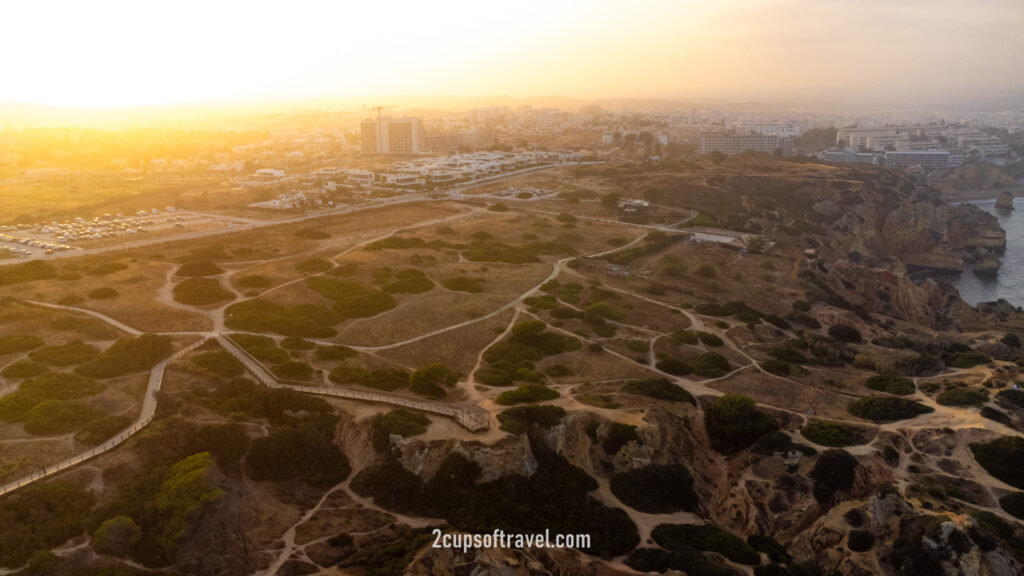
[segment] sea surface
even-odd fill
[[[938,273],[929,275],[934,279],[947,282],[955,286],[964,300],[972,305],[982,302],[1004,299],[1016,307],[1024,306],[1024,197],[1014,198],[1014,210],[996,210],[994,199],[968,202],[999,218],[1000,226],[1006,231],[1006,249],[1001,259],[1002,264],[998,276],[992,277],[975,275],[970,265],[961,273]]]

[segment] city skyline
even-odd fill
[[[106,108],[160,106],[195,102],[348,99],[374,94],[454,94],[465,97],[504,95],[515,98],[555,95],[584,100],[618,97],[690,101],[897,102],[936,103],[1005,101],[1024,93],[1024,79],[1012,77],[1015,56],[1024,52],[1024,6],[1006,0],[845,4],[799,0],[748,0],[705,6],[701,3],[646,0],[625,6],[612,2],[569,2],[478,5],[455,1],[429,5],[347,6],[311,1],[293,3],[286,11],[269,5],[187,2],[173,6],[110,1],[80,5],[60,1],[5,7],[9,21],[22,23],[0,38],[0,50],[13,55],[0,88],[0,100],[72,108]]]

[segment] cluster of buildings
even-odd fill
[[[914,167],[926,170],[942,169],[959,166],[967,159],[982,160],[992,160],[1008,156],[1011,150],[999,137],[968,126],[937,124],[861,128],[855,127],[838,129],[836,137],[836,147],[820,153],[819,157],[828,162],[837,163],[866,163],[902,167]]]

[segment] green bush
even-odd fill
[[[606,454],[613,455],[617,454],[620,449],[633,440],[638,443],[642,442],[636,432],[636,426],[626,424],[617,422],[612,422],[604,439],[601,444],[603,450]]]
[[[536,424],[543,428],[550,428],[556,425],[566,415],[566,411],[559,406],[545,405],[524,405],[510,408],[499,413],[497,417],[500,424],[500,429],[515,434],[527,431],[531,425]]]
[[[650,465],[613,476],[610,482],[611,491],[621,502],[640,512],[655,514],[665,514],[681,511],[698,512],[700,500],[693,488],[693,481],[689,469],[682,463],[666,465]]]
[[[206,351],[191,358],[191,362],[204,369],[214,374],[225,377],[236,377],[245,374],[245,367],[232,355],[226,351],[221,349]]]
[[[27,412],[24,427],[26,432],[35,435],[57,435],[69,433],[90,422],[102,416],[104,412],[97,408],[80,402],[67,400],[47,400],[36,405]]]
[[[964,368],[964,369],[991,362],[991,358],[982,353],[974,351],[968,351],[957,355],[951,363],[952,366],[958,368]]]
[[[383,285],[382,290],[387,293],[409,293],[411,294],[428,292],[434,288],[435,284],[425,273],[417,269],[404,269],[395,273],[393,280]]]
[[[458,380],[458,374],[448,368],[442,364],[434,362],[425,365],[411,374],[410,379],[410,389],[414,392],[428,397],[443,398],[447,393],[445,388],[452,387]]]
[[[858,465],[857,459],[846,451],[841,449],[830,449],[820,455],[809,475],[814,480],[836,490],[847,490],[852,487],[855,477],[855,471]]]
[[[57,270],[52,264],[39,260],[32,260],[32,261],[0,267],[0,286],[6,286],[18,283],[28,282],[38,280],[43,280],[55,278],[58,274]]]
[[[807,439],[819,445],[831,447],[843,447],[861,444],[858,432],[854,429],[839,423],[822,421],[811,421],[802,428],[801,433]]]
[[[282,348],[290,350],[311,350],[316,348],[316,344],[308,340],[295,336],[288,336],[281,341],[280,346]]]
[[[0,376],[11,379],[22,379],[35,377],[48,371],[48,367],[42,364],[28,360],[22,360],[6,366],[0,373]]]
[[[288,380],[310,381],[313,377],[313,369],[308,364],[298,361],[292,360],[288,360],[273,367],[273,373],[280,378]]]
[[[348,383],[357,383],[372,388],[385,391],[392,391],[407,387],[410,382],[410,374],[400,369],[384,369],[369,371],[356,367],[342,366],[331,371],[328,378],[333,382],[341,384]]]
[[[977,462],[994,477],[1010,485],[1020,489],[1024,489],[1024,437],[1016,436],[1004,436],[986,443],[970,443],[970,448]]]
[[[128,265],[121,262],[106,262],[91,266],[86,270],[85,274],[92,276],[106,276],[119,271],[128,270]]]
[[[667,358],[656,362],[655,366],[658,370],[674,375],[685,375],[690,373],[692,369],[687,363],[675,358]]]
[[[1005,495],[999,499],[1000,507],[1008,513],[1019,519],[1024,519],[1024,492],[1012,492]]]
[[[92,299],[112,299],[118,297],[118,291],[110,287],[101,287],[93,290],[88,293],[88,297]]]
[[[12,568],[22,566],[36,550],[49,550],[85,533],[85,522],[94,503],[94,496],[82,487],[60,480],[47,482],[40,482],[28,485],[0,499],[0,566]]]
[[[632,394],[646,396],[662,400],[677,402],[686,402],[696,405],[696,400],[689,392],[664,378],[651,378],[653,379],[636,380],[627,382],[621,389],[622,392]]]
[[[126,429],[132,424],[133,420],[131,417],[123,415],[112,415],[97,418],[89,422],[78,431],[75,435],[75,440],[84,444],[93,445],[98,445]]]
[[[84,363],[93,359],[99,355],[99,351],[95,346],[85,343],[81,340],[72,340],[62,345],[39,348],[30,353],[29,357],[34,361],[55,366],[67,366]]]
[[[107,555],[124,556],[128,554],[135,545],[142,537],[142,529],[129,517],[121,515],[109,519],[102,523],[93,534],[92,544],[96,552]]]
[[[33,335],[29,335],[13,334],[15,335],[0,336],[0,355],[4,355],[32,350],[40,347],[44,345],[44,341],[38,337]]]
[[[848,407],[848,412],[858,417],[875,421],[894,421],[913,418],[922,414],[934,412],[934,409],[911,400],[897,397],[868,397],[854,401]]]
[[[559,397],[559,393],[555,390],[545,386],[537,384],[525,384],[512,391],[507,391],[502,393],[497,397],[496,402],[501,405],[508,405],[524,403],[535,403],[554,399]]]
[[[275,340],[269,337],[259,335],[243,334],[232,334],[231,339],[256,359],[264,363],[277,364],[287,361],[290,357],[285,351],[279,348]]]
[[[870,389],[896,395],[904,396],[914,394],[916,390],[915,386],[912,380],[899,376],[885,374],[872,376],[866,379],[865,384]]]
[[[749,447],[755,443],[759,437],[778,428],[778,424],[773,418],[757,410],[755,402],[750,397],[728,394],[716,399],[705,411],[705,426],[710,436],[712,447],[724,454],[731,454]]]
[[[854,552],[867,552],[874,546],[875,537],[872,532],[865,530],[850,530],[848,538],[847,547]]]
[[[173,350],[171,339],[166,335],[143,334],[139,336],[123,338],[117,341],[96,358],[78,366],[75,371],[80,374],[95,378],[110,378],[134,372],[139,372],[152,369],[156,364],[170,356]]]
[[[372,439],[374,447],[381,452],[385,452],[389,445],[391,435],[397,435],[407,438],[425,433],[429,427],[430,421],[428,417],[420,413],[405,409],[399,408],[373,418],[372,429]]]
[[[193,260],[185,263],[177,270],[176,275],[186,277],[196,277],[215,276],[223,273],[225,271],[210,260]]]
[[[959,388],[953,388],[939,393],[936,397],[936,402],[941,405],[948,406],[979,406],[989,401],[989,395],[987,391],[983,389]]]
[[[651,536],[657,544],[671,551],[676,551],[688,548],[716,552],[735,562],[748,565],[760,565],[760,554],[742,539],[713,524],[696,525],[692,524],[661,524],[652,529]]]
[[[555,364],[545,369],[545,374],[550,377],[557,378],[569,377],[574,375],[574,371],[570,368],[561,364]]]
[[[459,276],[442,280],[442,284],[447,290],[475,293],[480,293],[484,290],[481,284],[481,280],[473,278]]]
[[[724,345],[723,339],[717,335],[713,333],[703,331],[699,331],[697,335],[702,343],[707,346],[716,347],[720,347]]]
[[[389,294],[370,287],[356,281],[324,276],[313,276],[306,279],[307,286],[334,302],[331,310],[343,318],[360,318],[371,317],[393,308],[397,305],[393,297]]]
[[[29,412],[36,406],[44,402],[59,400],[73,400],[97,394],[104,390],[103,384],[90,378],[85,378],[76,374],[69,374],[57,372],[51,372],[23,382],[16,391],[0,398],[0,420],[8,422],[23,422],[27,420]]]
[[[843,324],[832,325],[828,330],[828,335],[838,341],[846,343],[858,343],[862,342],[862,337],[859,331],[855,328],[851,326]]]
[[[252,441],[250,449],[245,459],[245,469],[253,480],[277,482],[300,480],[318,487],[332,486],[344,480],[352,470],[346,457],[333,442],[333,430],[325,431],[310,423],[300,423],[295,426],[275,426],[269,435]]]
[[[637,353],[647,353],[650,348],[650,343],[646,341],[642,340],[628,340],[626,343],[626,347],[631,351]]]
[[[249,275],[238,278],[235,283],[240,287],[245,288],[263,288],[271,285],[272,280],[266,277],[259,275]]]
[[[718,378],[726,375],[732,368],[728,360],[723,356],[714,352],[708,352],[701,355],[694,360],[691,367],[694,375],[706,378]]]
[[[196,277],[187,279],[175,285],[173,292],[175,301],[188,305],[208,305],[235,299],[234,293],[224,288],[217,279]]]

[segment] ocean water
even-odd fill
[[[970,202],[985,211],[996,216],[1006,233],[1006,250],[1001,259],[1002,265],[997,277],[977,276],[969,266],[961,273],[951,273],[931,274],[932,278],[950,283],[955,286],[964,300],[972,305],[982,302],[1004,299],[1015,306],[1024,306],[1024,198],[1019,197],[1014,199],[1014,210],[1010,211],[995,209],[995,200],[987,200]]]

